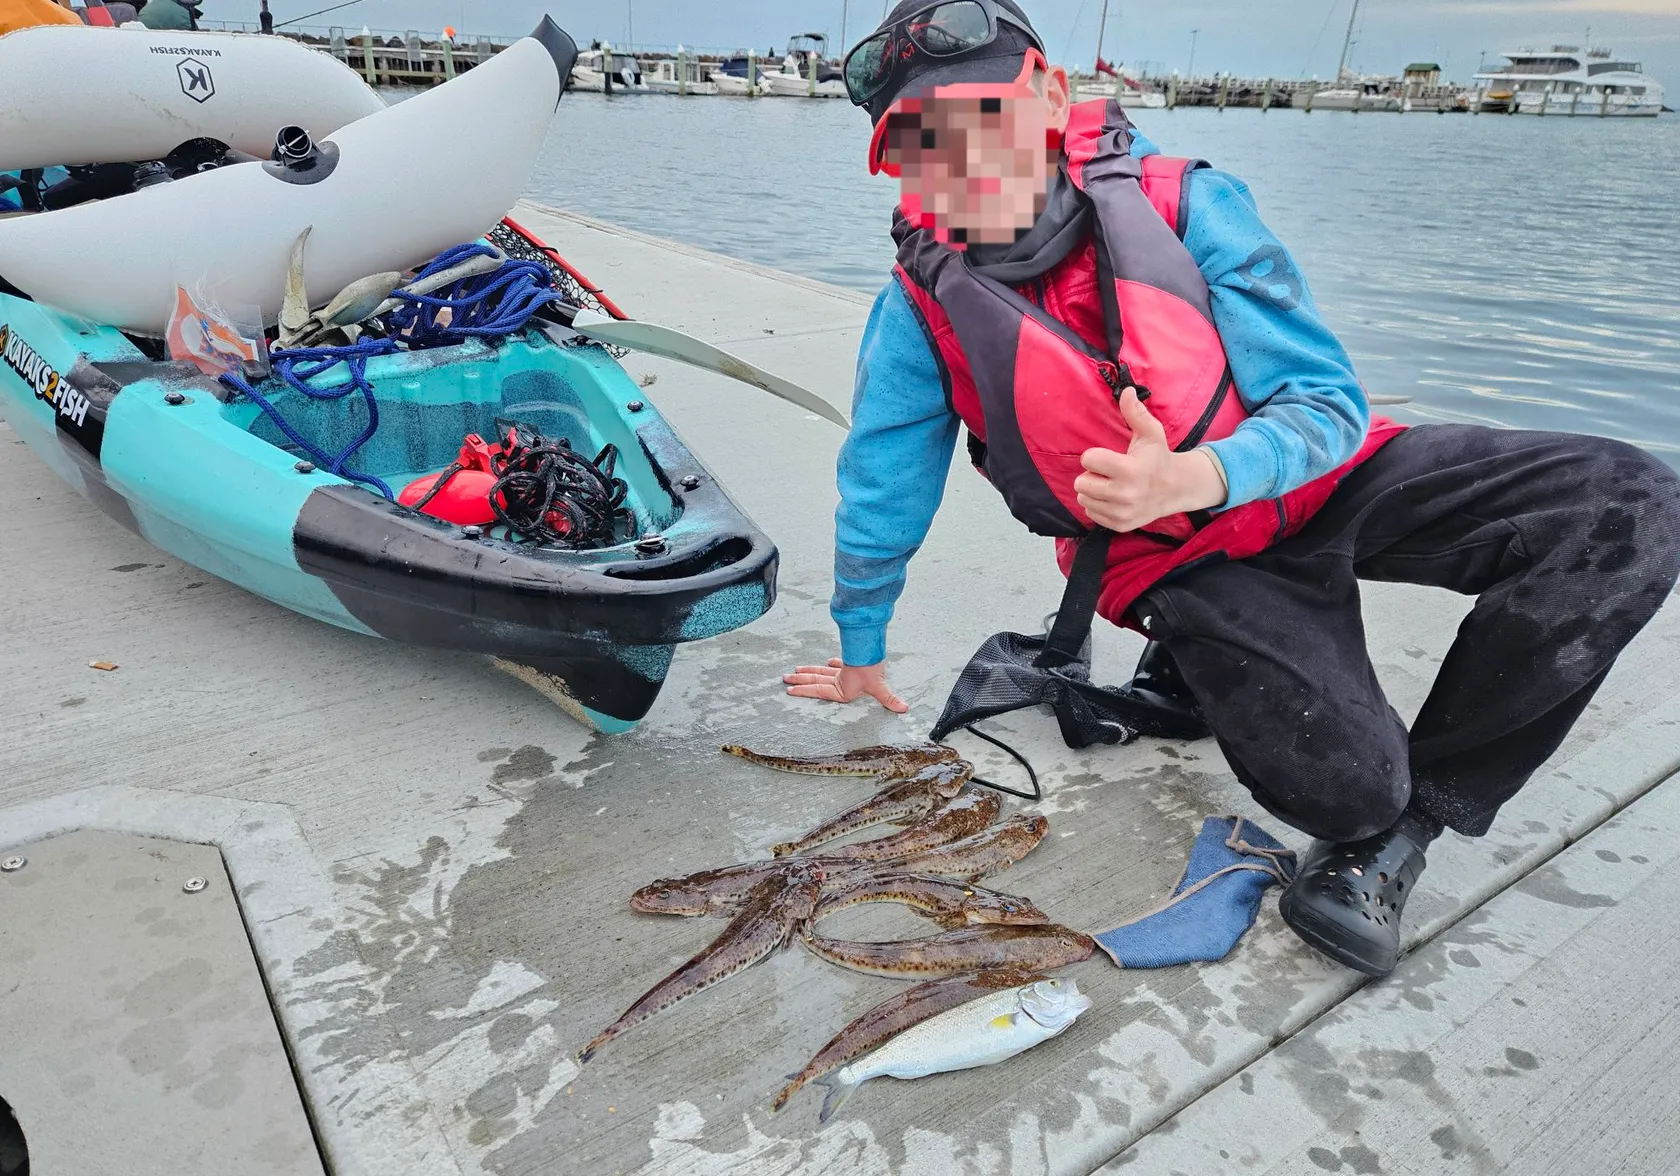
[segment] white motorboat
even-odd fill
[[[581,91],[620,94],[652,92],[636,59],[626,54],[612,52],[610,63],[606,60],[608,51],[598,49],[580,51],[577,64],[571,70],[571,88]]]
[[[716,86],[719,94],[727,96],[745,97],[758,93],[761,88],[759,82],[764,72],[756,60],[743,53],[726,58],[710,70],[709,79]]]
[[[848,94],[840,67],[828,59],[826,34],[819,33],[804,33],[791,38],[779,72],[766,72],[761,79],[762,92],[771,96],[832,98],[846,98]]]
[[[254,307],[269,324],[278,316],[294,243],[307,230],[307,304],[320,306],[350,283],[367,275],[409,269],[492,229],[518,198],[547,134],[577,49],[570,38],[547,17],[535,32],[447,83],[351,123],[315,143],[299,127],[286,129],[271,161],[234,162],[144,186],[124,194],[49,211],[0,218],[0,288],[88,319],[145,335],[163,333],[180,283],[199,290],[226,307]],[[422,143],[473,144],[470,167],[455,150],[416,150]]]
[[[677,95],[715,96],[721,91],[716,83],[703,77],[700,63],[686,55],[679,45],[678,57],[674,59],[663,59],[653,62],[651,67],[643,66],[643,76],[649,91]]]
[[[1556,45],[1548,51],[1521,49],[1504,53],[1508,63],[1500,69],[1475,75],[1482,109],[1536,115],[1615,117],[1655,117],[1664,109],[1665,89],[1655,78],[1642,72],[1640,63],[1615,58],[1609,49],[1583,49],[1567,45]]]
[[[14,31],[0,39],[0,171],[160,159],[191,138],[213,138],[243,152],[267,156],[280,125],[295,123],[319,139],[386,106],[353,70],[333,58],[289,39],[214,32],[165,32],[130,26],[118,29],[46,24]]]
[[[1335,86],[1317,91],[1312,98],[1312,110],[1328,110],[1386,112],[1401,112],[1403,99],[1396,89],[1398,83],[1394,78],[1380,77],[1361,78],[1344,75]]]

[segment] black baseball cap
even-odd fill
[[[925,93],[937,87],[958,84],[1015,82],[1021,73],[1025,54],[1034,49],[1044,56],[1044,44],[1024,12],[1014,0],[991,0],[1004,19],[998,20],[996,36],[987,43],[965,53],[943,58],[919,55],[910,60],[893,82],[863,105],[875,125],[879,123],[899,98]],[[869,36],[874,36],[914,14],[932,7],[935,0],[901,0]]]

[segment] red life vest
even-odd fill
[[[970,430],[970,455],[1019,520],[1036,533],[1058,537],[1060,562],[1067,572],[1078,540],[1094,527],[1073,490],[1084,452],[1094,446],[1125,452],[1132,437],[1117,405],[1121,389],[1133,385],[1178,452],[1230,436],[1249,415],[1239,399],[1213,318],[1208,285],[1182,240],[1188,221],[1188,176],[1205,162],[1130,154],[1131,126],[1117,102],[1100,100],[1074,105],[1064,139],[1063,166],[1092,211],[1092,231],[1084,243],[1034,282],[1011,287],[974,271],[963,257],[899,214],[893,232],[899,244],[897,274],[938,355],[949,404]],[[1173,515],[1112,540],[1099,612],[1117,621],[1139,594],[1178,567],[1210,558],[1244,559],[1296,531],[1320,508],[1345,474],[1403,428],[1378,417],[1353,460],[1277,499],[1252,502],[1217,514]]]

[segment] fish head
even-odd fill
[[[972,777],[974,769],[972,764],[962,759],[936,761],[919,770],[912,779],[925,784],[933,795],[945,799],[956,797]]]
[[[639,889],[631,897],[630,904],[633,910],[644,913],[679,915],[704,915],[712,912],[714,903],[704,888],[680,879],[661,879]]]
[[[1061,1032],[1092,1006],[1091,999],[1079,991],[1076,981],[1052,977],[1023,987],[1019,992],[1021,1008],[1034,1022],[1053,1032]]]
[[[967,925],[1041,925],[1050,921],[1048,916],[1027,899],[978,890],[970,887],[962,905],[962,914]]]
[[[799,921],[809,920],[814,914],[821,897],[824,872],[819,866],[803,864],[798,867],[791,869],[783,876],[785,880],[785,912],[792,920]]]

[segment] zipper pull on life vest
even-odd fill
[[[1115,363],[1105,360],[1096,360],[1096,366],[1101,376],[1109,388],[1117,406],[1124,390],[1129,386],[1135,390],[1140,401],[1147,401],[1151,393],[1148,389],[1134,380],[1128,365]]]

